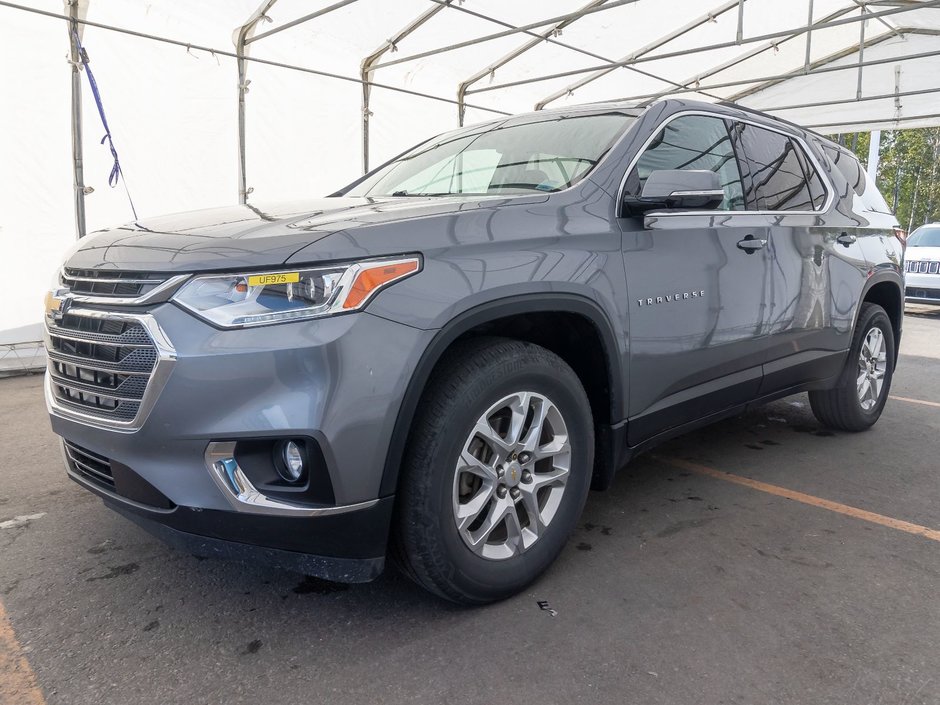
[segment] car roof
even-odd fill
[[[827,138],[791,122],[757,110],[729,102],[710,102],[669,98],[651,102],[607,101],[566,106],[516,114],[477,124],[477,128],[486,126],[549,118],[556,116],[562,117],[603,113],[613,111],[621,112],[638,117],[648,110],[671,104],[675,107],[703,111],[732,118],[745,118],[750,121],[759,123],[778,130],[782,129],[793,134],[800,135],[812,134],[825,142],[830,143],[835,147],[842,148]]]

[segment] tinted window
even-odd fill
[[[561,190],[580,180],[603,156],[615,140],[635,118],[620,111],[600,114],[534,118],[527,122],[504,123],[442,135],[414,149],[381,168],[349,191],[348,195],[362,196],[474,194],[503,194]]]
[[[752,196],[759,210],[802,211],[814,210],[814,196],[801,163],[807,159],[795,142],[785,135],[750,124],[738,123],[736,127],[740,134],[745,153],[749,163],[752,181]],[[822,192],[818,174],[814,173],[818,190],[816,195]]]
[[[655,170],[710,170],[718,173],[726,196],[720,210],[744,210],[744,200],[740,174],[726,124],[723,119],[704,116],[684,116],[669,122],[656,136],[642,155],[627,180],[625,192],[639,196],[648,176]]]
[[[821,178],[813,163],[807,156],[802,147],[796,142],[791,140],[803,171],[806,177],[810,195],[813,205],[813,209],[817,210],[823,207],[826,199],[826,192]]]
[[[940,226],[926,226],[916,229],[907,240],[907,245],[909,248],[916,247],[940,247]]]

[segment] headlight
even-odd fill
[[[227,328],[231,328],[319,317],[361,309],[381,289],[418,271],[422,261],[417,257],[370,260],[339,266],[287,270],[253,273],[197,276],[182,287],[172,300],[210,323]]]

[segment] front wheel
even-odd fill
[[[575,372],[555,354],[531,343],[491,338],[471,341],[450,352],[437,370],[422,400],[402,469],[397,522],[397,555],[407,574],[425,588],[449,600],[471,605],[500,600],[521,590],[543,572],[558,555],[576,525],[589,489],[594,450],[593,425],[589,401]]]
[[[821,423],[837,429],[854,432],[868,429],[879,419],[887,399],[893,374],[895,355],[895,339],[891,322],[883,308],[875,304],[863,303],[845,368],[836,387],[831,390],[809,392],[809,399],[813,413]]]

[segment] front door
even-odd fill
[[[757,396],[761,381],[767,315],[770,307],[770,264],[767,251],[768,223],[762,214],[745,212],[750,175],[742,174],[727,122],[718,116],[682,115],[667,122],[647,146],[626,179],[625,193],[638,196],[649,173],[661,169],[709,169],[719,174],[726,198],[717,211],[668,212],[620,218],[630,311],[629,333],[630,337],[629,368],[630,390],[628,441],[632,446],[670,428],[739,406]]]

